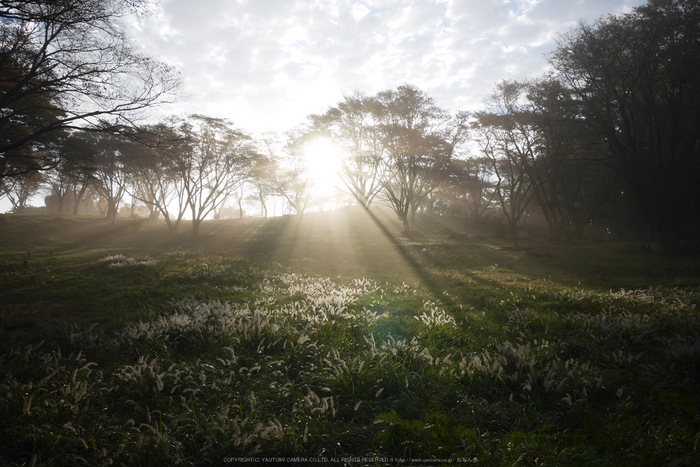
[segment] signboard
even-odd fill
[[[520,242],[524,241],[527,242],[528,248],[529,246],[529,235],[530,229],[528,228],[518,228],[516,231],[515,245],[517,248],[519,240]]]

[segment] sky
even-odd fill
[[[452,111],[482,109],[484,100],[503,79],[525,79],[540,75],[548,70],[546,54],[554,50],[558,36],[572,29],[581,21],[590,23],[604,15],[627,13],[647,0],[264,0],[161,0],[151,7],[151,14],[122,19],[126,31],[143,53],[176,67],[184,79],[183,95],[178,105],[161,110],[161,115],[194,113],[229,119],[238,127],[257,137],[269,132],[283,133],[305,123],[308,115],[321,113],[357,90],[370,95],[406,83],[415,85],[433,97],[439,106]],[[1,199],[0,213],[10,209],[9,201]],[[31,201],[32,205],[44,205],[41,197]]]
[[[646,0],[338,0],[161,0],[150,15],[126,20],[127,31],[146,54],[178,68],[184,79],[183,97],[179,104],[161,112],[183,114],[195,113],[230,119],[238,127],[257,136],[269,131],[282,133],[304,123],[308,115],[323,112],[357,90],[371,94],[407,83],[417,86],[434,98],[438,105],[449,110],[478,110],[499,81],[506,79],[524,79],[540,75],[548,70],[546,55],[556,47],[557,37],[576,26],[579,21],[592,22],[603,15],[629,12]]]

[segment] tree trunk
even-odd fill
[[[182,219],[183,215],[182,211],[178,216],[177,219],[173,222],[169,214],[164,214],[164,216],[168,229],[169,232],[173,232],[174,233],[178,231],[180,223]]]
[[[510,235],[514,237],[517,235],[517,229],[518,219],[514,218],[510,217],[512,218],[508,218],[508,227]]]
[[[413,223],[415,223],[416,217],[416,213],[418,209],[418,206],[412,203],[411,205],[410,214],[410,221]]]
[[[83,184],[83,185],[77,194],[74,189],[74,203],[72,215],[77,215],[80,203],[81,202],[85,192],[87,188],[87,184]]]
[[[402,222],[403,229],[404,233],[409,234],[411,233],[411,230],[408,218],[408,212],[399,214],[399,217]]]
[[[57,196],[57,202],[58,214],[61,215],[63,214],[64,204],[64,200],[65,202],[64,196],[61,196],[60,194],[58,195]]]
[[[108,203],[106,217],[107,219],[111,219],[111,224],[115,226],[118,208],[117,203],[116,203],[112,200],[107,200],[107,205]]]
[[[202,221],[200,218],[199,220],[195,219],[193,220],[193,224],[192,233],[191,231],[192,236],[199,236],[200,226],[202,222]]]

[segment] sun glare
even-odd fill
[[[316,183],[325,191],[330,191],[335,187],[339,187],[342,183],[339,175],[341,168],[341,153],[338,147],[327,139],[324,138],[315,140],[308,145],[305,150],[305,156],[311,176]]]

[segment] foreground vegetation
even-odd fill
[[[435,222],[410,238],[397,234],[400,227],[377,214],[384,227],[350,212],[203,224],[199,238],[165,234],[165,228],[125,220],[113,227],[95,219],[0,216],[1,323],[0,366],[0,463],[10,465],[224,464],[235,458],[345,459],[347,465],[362,465],[347,458],[399,459],[470,465],[695,465],[700,459],[699,383],[700,366],[699,267],[690,259],[669,259],[641,245],[599,239],[556,244],[534,237],[529,249],[514,249],[510,239],[494,237],[493,231]]]

